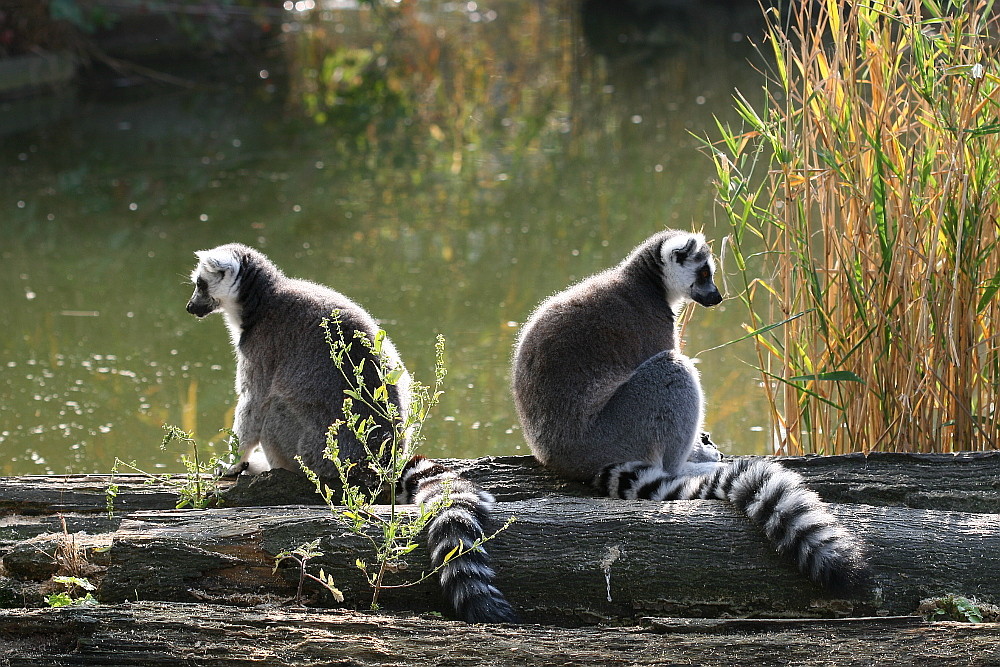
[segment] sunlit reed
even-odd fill
[[[764,390],[769,397],[776,453],[873,451],[949,451],[997,448],[998,436],[995,408],[1000,371],[996,331],[1000,262],[997,250],[1000,172],[1000,85],[992,2],[941,4],[931,0],[828,0],[824,3],[801,3],[790,17],[770,12],[768,38],[762,48],[771,54],[764,108],[756,109],[737,95],[736,104],[746,125],[742,130],[720,125],[722,140],[710,142],[718,173],[719,201],[733,228],[727,251],[749,314]]]

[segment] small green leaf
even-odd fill
[[[73,600],[67,593],[61,592],[48,595],[44,598],[49,606],[55,608],[69,606],[73,604]]]
[[[385,383],[388,385],[396,385],[405,372],[405,369],[401,365],[393,368],[388,371],[385,376]]]
[[[90,583],[88,579],[84,578],[69,576],[55,576],[51,578],[55,583],[59,583],[80,588],[86,590],[91,591],[96,590],[96,587]]]

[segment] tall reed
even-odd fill
[[[1000,368],[996,327],[999,318],[1000,255],[997,251],[1000,192],[1000,76],[991,0],[941,4],[935,0],[827,0],[800,3],[790,16],[768,10],[766,96],[759,110],[737,94],[736,106],[748,127],[736,130],[720,125],[721,139],[710,143],[718,174],[718,199],[733,228],[728,246],[748,311],[760,369],[770,404],[777,453],[872,451],[947,451],[997,448],[996,409]]]

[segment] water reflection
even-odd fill
[[[507,365],[517,326],[540,300],[574,280],[619,261],[634,244],[665,225],[703,227],[718,242],[726,230],[714,228],[710,164],[690,134],[711,132],[713,113],[727,119],[733,87],[755,94],[759,79],[746,61],[753,54],[744,37],[754,20],[727,10],[704,7],[675,32],[677,39],[625,36],[619,23],[593,15],[595,3],[507,1],[488,3],[418,2],[386,17],[336,2],[294,13],[278,56],[227,73],[227,85],[186,90],[158,87],[79,93],[75,111],[61,121],[3,136],[0,232],[0,280],[7,295],[0,391],[0,474],[108,471],[115,457],[177,469],[177,452],[159,452],[159,423],[172,422],[208,438],[231,423],[233,358],[222,321],[197,322],[183,311],[194,250],[238,240],[259,247],[290,274],[327,283],[351,295],[380,317],[416,376],[429,376],[436,332],[448,338],[448,389],[429,434],[428,454],[466,456],[525,452],[507,389]],[[736,346],[704,355],[702,367],[710,402],[709,427],[730,451],[762,451],[764,408],[752,370],[737,358],[750,350]],[[699,312],[687,331],[690,354],[739,336],[742,312],[731,306]]]

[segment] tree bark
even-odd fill
[[[318,502],[313,488],[296,475],[282,470],[223,484],[222,508],[174,511],[177,498],[168,485],[120,475],[115,516],[106,515],[106,476],[0,478],[0,608],[0,630],[0,667],[19,665],[445,664],[634,665],[697,662],[716,664],[923,664],[1000,665],[997,625],[933,624],[884,616],[913,613],[922,598],[957,592],[986,604],[1000,601],[1000,453],[949,455],[896,455],[782,458],[831,504],[831,511],[867,543],[874,575],[873,593],[837,600],[811,584],[727,503],[715,501],[646,502],[594,498],[588,487],[555,479],[527,456],[455,462],[497,495],[496,523],[518,519],[486,545],[498,572],[497,582],[526,622],[563,625],[485,627],[405,614],[449,611],[434,580],[382,592],[380,604],[394,616],[351,611],[370,608],[371,590],[354,561],[373,558],[364,539],[349,533],[326,506],[287,505]],[[341,609],[308,612],[287,607],[299,584],[299,570],[287,562],[274,572],[275,555],[318,538],[323,555],[309,561],[308,572],[329,572],[346,597]],[[50,576],[75,573],[97,583],[100,606],[59,610],[37,609],[43,594],[59,589]],[[411,567],[387,583],[414,579],[430,560],[422,548],[407,556]],[[319,607],[336,604],[320,587],[306,585],[306,601]],[[580,627],[605,622],[624,627]]]
[[[653,619],[643,626],[568,628],[537,626],[474,626],[435,618],[333,611],[319,613],[287,608],[238,609],[215,605],[146,602],[121,606],[54,610],[0,610],[0,667],[116,665],[120,667],[173,666],[229,667],[243,665],[352,665],[360,667],[444,665],[479,667],[510,665],[561,667],[577,665],[634,666],[677,664],[753,665],[759,667],[794,665],[1000,665],[1000,626],[993,624],[974,626],[946,623],[927,624],[913,618],[852,619],[848,621],[772,621],[761,627],[729,621],[685,621]]]
[[[781,457],[775,460],[803,475],[809,485],[827,502],[911,507],[966,512],[1000,513],[1000,451],[950,454],[873,453],[830,456]],[[105,492],[111,477],[106,475],[69,475],[61,476],[31,476],[0,478],[0,517],[13,514],[29,516],[62,513],[104,513],[107,508]],[[469,476],[491,491],[501,501],[523,500],[548,495],[591,497],[595,494],[587,485],[560,480],[527,455],[460,460],[444,459],[445,463],[466,469]],[[237,483],[223,480],[227,505],[320,504],[311,485],[282,476],[278,481],[268,482],[273,472],[256,478],[241,476]],[[136,475],[118,475],[113,478],[120,488],[114,507],[118,513],[154,509],[170,509],[176,505],[177,497],[168,484]]]
[[[787,558],[777,555],[757,529],[727,503],[719,501],[681,501],[666,503],[554,497],[496,504],[497,523],[516,516],[514,524],[486,545],[498,572],[498,584],[526,621],[565,624],[625,621],[652,614],[687,616],[834,616],[912,613],[924,597],[957,592],[993,604],[1000,602],[1000,515],[963,513],[857,505],[832,505],[830,510],[868,544],[876,588],[873,594],[837,600],[807,581]],[[89,552],[90,561],[102,569],[97,597],[106,603],[133,600],[195,601],[206,600],[245,605],[290,598],[295,593],[299,570],[286,566],[272,574],[276,554],[319,538],[323,555],[312,560],[308,571],[326,570],[346,596],[345,607],[368,608],[372,591],[354,562],[374,558],[365,540],[349,533],[325,507],[267,507],[133,512],[111,533],[73,536],[80,547],[111,547]],[[9,548],[3,558],[4,567],[20,582],[47,577],[54,571],[52,555],[63,533],[38,534]],[[415,586],[383,591],[379,602],[387,609],[449,612],[433,580]],[[414,579],[430,560],[422,548],[407,557],[412,569],[387,583]],[[74,517],[66,517],[68,532],[79,530]],[[314,602],[332,604],[322,594]]]

